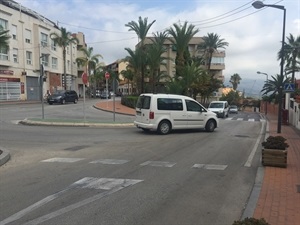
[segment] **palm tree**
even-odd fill
[[[202,38],[204,42],[199,45],[198,49],[201,51],[205,50],[204,51],[205,59],[206,59],[206,63],[205,63],[209,72],[210,72],[212,57],[213,53],[219,51],[217,50],[221,48],[225,49],[225,47],[229,45],[229,43],[225,41],[218,35],[213,33],[208,33],[207,36],[205,36]]]
[[[229,82],[233,85],[233,90],[236,91],[238,86],[239,83],[240,85],[240,80],[242,80],[240,76],[238,76],[240,75],[236,73],[232,75]]]
[[[164,48],[164,43],[167,38],[167,33],[165,32],[157,32],[155,35],[154,39],[152,40],[153,44],[147,46],[147,63],[149,70],[149,74],[152,81],[151,80],[152,86],[152,92],[154,93],[156,92],[155,88],[157,80],[158,82],[166,74],[160,71],[160,67],[161,65],[166,66],[166,64],[164,61],[168,59],[167,57],[164,57],[161,55],[167,51],[165,47]]]
[[[54,41],[54,43],[63,48],[63,54],[64,72],[64,87],[65,91],[67,89],[66,82],[66,47],[73,43],[76,44],[80,41],[75,37],[73,37],[71,33],[66,30],[67,29],[62,27],[60,28],[61,34],[56,34],[58,33],[54,32],[50,34],[50,38]]]
[[[148,23],[148,19],[147,17],[143,19],[142,18],[140,15],[138,22],[132,21],[127,24],[124,25],[127,27],[129,27],[129,31],[134,31],[137,35],[141,42],[140,46],[142,49],[144,53],[144,42],[148,32],[151,27],[156,20],[152,21],[149,25]],[[144,91],[144,78],[145,62],[141,61],[142,65],[141,66],[141,93],[145,92]],[[145,57],[140,56],[143,58]]]
[[[264,94],[262,95],[268,95],[266,94],[271,93],[269,96],[269,100],[275,99],[276,102],[278,102],[278,98],[277,95],[281,87],[281,90],[284,84],[285,83],[289,83],[291,80],[291,78],[283,76],[281,76],[277,74],[275,78],[275,76],[271,76],[272,79],[268,79],[265,83],[262,90],[260,91]]]
[[[77,65],[80,66],[87,68],[87,72],[91,82],[92,83],[94,88],[94,92],[96,91],[95,87],[97,82],[96,79],[95,75],[94,78],[91,77],[92,73],[92,71],[94,76],[98,65],[98,67],[104,66],[102,65],[104,64],[99,64],[99,58],[104,58],[99,54],[97,54],[93,55],[93,47],[89,47],[87,48],[81,48],[80,51],[82,51],[84,55],[84,56],[76,58]],[[95,93],[94,94],[95,96]]]
[[[10,38],[9,34],[8,36],[9,30],[4,30],[2,26],[0,24],[0,49],[4,49],[2,48],[6,49],[9,48],[9,43],[8,43]]]
[[[295,72],[300,71],[300,36],[298,36],[295,38],[291,33],[289,37],[287,37],[288,42],[286,43],[284,43],[284,56],[283,56],[286,63],[286,68],[287,74],[291,73],[292,75],[292,82],[294,82],[295,78]],[[278,59],[281,59],[282,52],[282,48],[278,53]],[[297,60],[298,58],[298,62]]]
[[[132,71],[133,70],[127,69],[126,70],[122,70],[121,73],[123,76],[127,81],[128,87],[127,93],[129,96],[130,92],[129,90],[130,90],[129,86],[130,88],[130,80],[132,83],[134,76],[134,75]],[[133,85],[132,86],[133,88]]]
[[[129,54],[129,56],[125,57],[124,61],[128,62],[127,69],[131,70],[132,71],[134,76],[133,79],[136,82],[138,91],[141,90],[140,87],[141,89],[140,85],[144,82],[140,82],[141,78],[141,72],[142,62],[141,64],[142,58],[142,50],[139,48],[134,51],[129,48],[125,48],[125,49]],[[140,93],[142,93],[141,91]]]
[[[188,45],[190,41],[193,37],[199,30],[200,29],[195,29],[195,26],[191,24],[189,26],[187,22],[185,22],[182,27],[180,24],[173,24],[174,28],[170,27],[167,31],[169,35],[171,35],[170,41],[174,44],[174,46],[176,49],[177,53],[175,62],[176,66],[176,74],[178,77],[181,76],[185,76],[182,72],[184,66],[186,62],[185,57],[185,52],[187,52]]]

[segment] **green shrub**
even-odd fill
[[[138,99],[139,96],[134,96],[128,95],[130,96],[122,96],[121,100],[121,104],[131,108],[135,109],[136,103]]]
[[[248,218],[242,219],[244,220],[234,221],[235,222],[231,225],[270,225],[269,222],[268,224],[264,218],[259,219],[251,218],[246,217]]]

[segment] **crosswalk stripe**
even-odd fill
[[[43,160],[40,162],[56,162],[71,163],[77,162],[83,160],[85,159],[83,158],[51,158],[49,159]]]

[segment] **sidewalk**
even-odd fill
[[[115,101],[115,108],[114,110],[113,101],[100,101],[95,104],[94,107],[101,110],[105,111],[112,112],[115,110],[116,113],[128,115],[135,115],[135,109],[127,107],[121,104],[121,101],[117,100],[119,101]]]
[[[269,135],[274,135],[272,136],[280,135],[286,138],[289,145],[288,152],[288,164],[287,168],[264,167],[264,176],[262,186],[253,217],[258,218],[264,218],[271,225],[300,225],[300,131],[291,126],[282,125],[281,130],[281,134],[277,134],[277,120],[276,116],[268,115],[269,125]]]

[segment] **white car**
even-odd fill
[[[238,107],[235,105],[231,105],[229,108],[229,112],[232,113],[236,113],[237,115],[238,111]]]
[[[171,130],[182,129],[204,129],[209,132],[213,132],[215,128],[219,127],[219,121],[215,113],[209,111],[199,103],[193,99],[189,97],[180,95],[162,94],[141,94],[138,99],[136,106],[136,115],[134,123],[137,128],[140,128],[145,131],[154,130],[161,134],[168,134]]]

